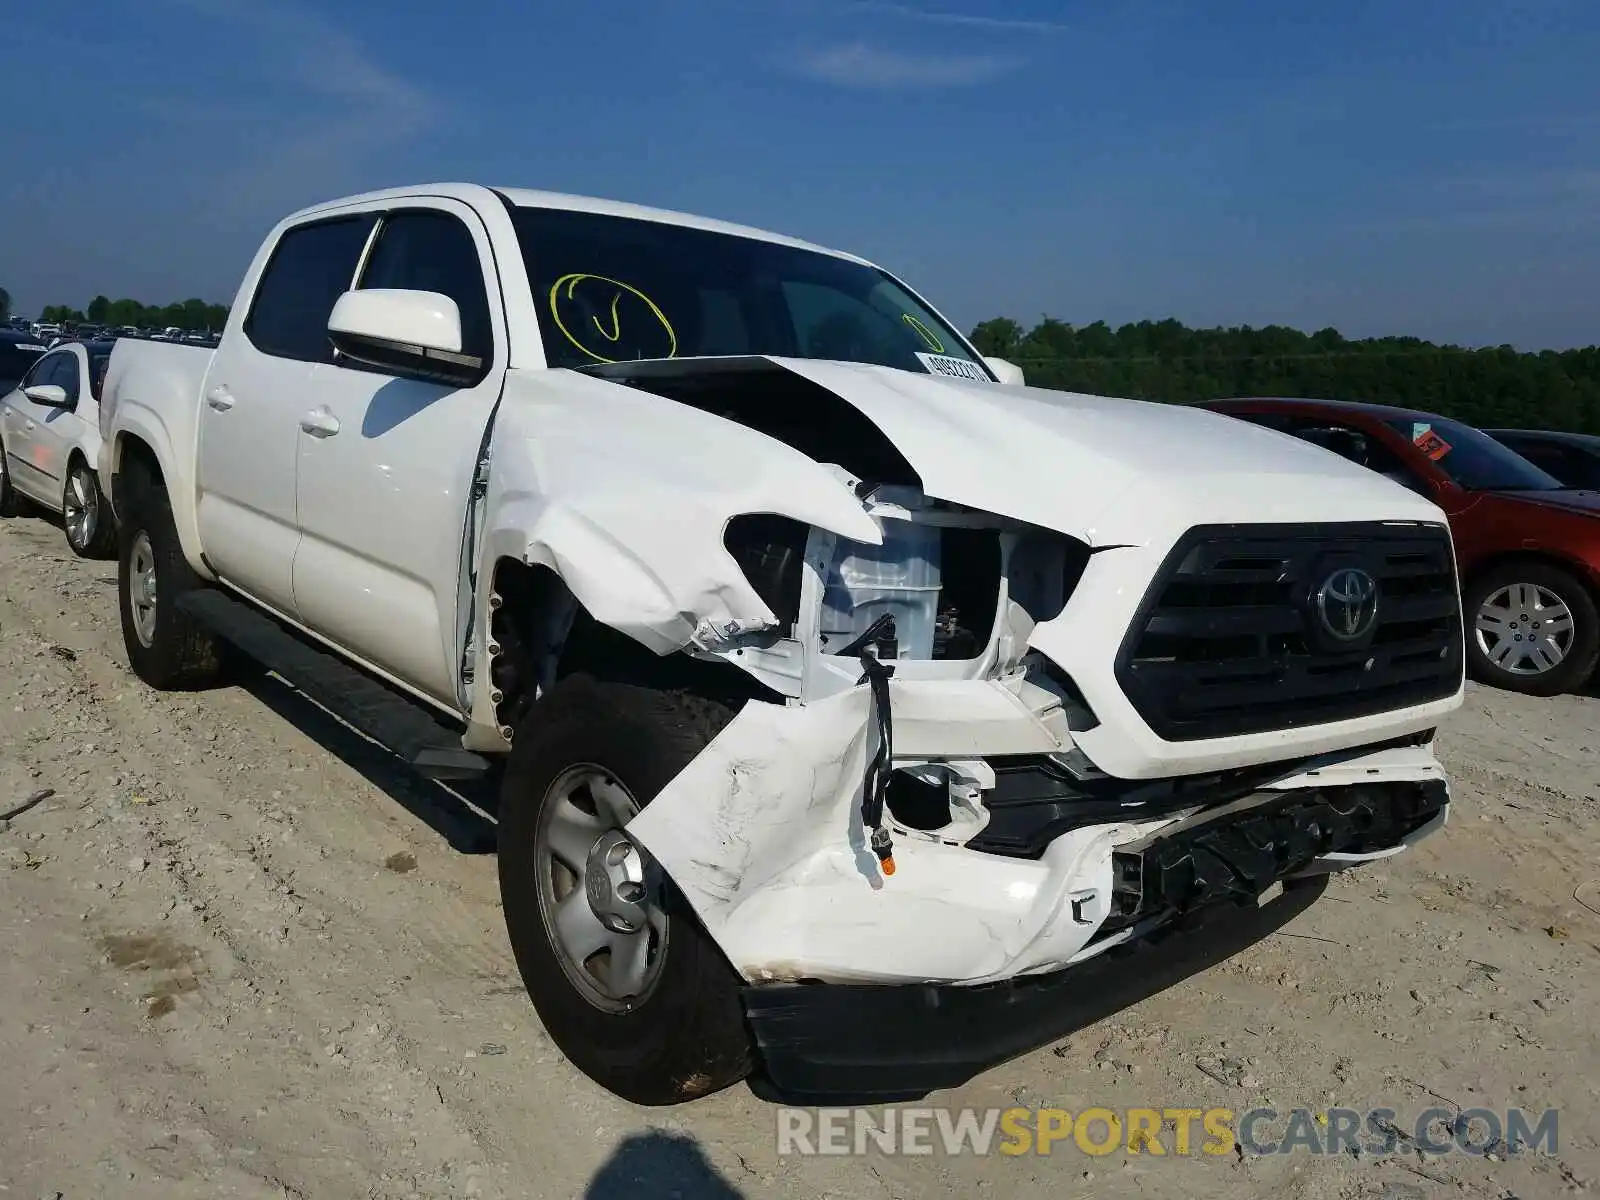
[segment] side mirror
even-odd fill
[[[1025,377],[1022,368],[1007,360],[999,358],[984,356],[984,362],[994,373],[1002,385],[1023,386],[1025,382]]]
[[[26,387],[24,393],[28,399],[42,406],[54,408],[74,408],[75,402],[62,386],[51,384],[42,384]]]
[[[428,375],[454,380],[478,377],[484,365],[481,358],[463,354],[460,315],[456,301],[440,293],[395,289],[369,289],[344,292],[336,302],[328,320],[328,334],[337,351],[351,359],[387,372]]]

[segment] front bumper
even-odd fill
[[[1448,814],[1447,788],[1439,781],[1391,788],[1384,796],[1354,787],[1290,790],[1268,801],[1241,808],[1226,804],[1114,850],[1111,912],[1073,962],[1062,968],[979,984],[840,985],[789,983],[746,987],[743,1001],[770,1088],[786,1101],[820,1104],[883,1102],[918,1098],[934,1090],[958,1086],[981,1071],[1080,1029],[1224,960],[1279,929],[1322,895],[1329,873],[1398,852],[1443,826]],[[1283,894],[1264,904],[1260,899],[1278,882]]]
[[[1448,793],[1430,744],[1348,751],[1325,762],[1263,770],[1230,792],[1194,779],[1172,781],[1157,795],[1108,778],[1078,788],[1045,780],[1039,788],[996,787],[985,795],[988,824],[974,835],[894,826],[896,873],[886,878],[867,845],[860,812],[869,702],[862,687],[809,705],[784,707],[753,702],[628,825],[629,832],[670,876],[736,971],[750,984],[980,985],[1078,964],[1157,915],[1257,891],[1287,875],[1336,869],[1394,852],[1436,828]],[[1397,824],[1382,817],[1429,793],[1437,797],[1438,820],[1418,809]],[[1250,815],[1250,838],[1214,836],[1227,812]],[[1198,841],[1169,861],[1153,856],[1180,835]],[[1291,803],[1303,810],[1298,818],[1281,817]]]
[[[744,1005],[761,1060],[765,1089],[784,1102],[820,1105],[888,1103],[919,1099],[933,1091],[960,1086],[978,1073],[1079,1030],[1233,956],[1272,933],[1306,910],[1326,890],[1326,875],[1287,883],[1283,894],[1266,905],[1230,903],[1213,906],[1063,970],[972,987],[933,984],[895,986],[782,984],[747,987]]]

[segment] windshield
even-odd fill
[[[851,361],[988,381],[994,379],[957,333],[885,272],[847,259],[745,237],[646,220],[558,209],[515,208],[514,221],[536,301],[547,360],[552,367],[582,368],[607,363],[654,359],[758,355]]]
[[[1457,422],[1431,417],[1427,418],[1390,420],[1389,424],[1414,444],[1463,488],[1473,491],[1535,491],[1558,490],[1563,487],[1560,481],[1517,453],[1478,429]]]

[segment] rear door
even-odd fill
[[[242,321],[231,325],[216,352],[204,383],[198,418],[197,515],[204,553],[221,579],[284,615],[296,616],[292,563],[300,534],[296,519],[296,477],[301,415],[311,406],[311,374],[317,364],[332,361],[326,325],[337,297],[350,287],[374,220],[367,214],[312,221],[285,229],[262,267]]]

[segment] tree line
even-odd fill
[[[980,352],[1017,362],[1034,386],[1186,404],[1229,396],[1283,396],[1356,400],[1421,409],[1485,427],[1526,427],[1600,433],[1600,346],[1562,351],[1521,352],[1510,346],[1473,349],[1405,337],[1349,339],[1330,327],[1309,334],[1283,326],[1192,329],[1177,320],[1143,321],[1114,328],[1102,321],[1080,327],[1047,317],[1029,330],[1007,317],[981,322],[971,336]]]
[[[86,323],[116,327],[154,328],[159,329],[173,326],[188,330],[220,330],[226,322],[229,307],[194,298],[162,305],[149,305],[127,298],[113,300],[99,294],[82,310],[66,305],[47,305],[41,310],[37,320],[48,323]]]
[[[1102,320],[1078,327],[1048,316],[1029,329],[1003,316],[977,324],[971,337],[980,352],[1018,362],[1034,386],[1186,404],[1225,396],[1268,395],[1360,400],[1423,409],[1486,427],[1513,426],[1569,430],[1600,434],[1600,347],[1523,353],[1508,345],[1475,349],[1400,336],[1349,339],[1331,327],[1308,333],[1285,326],[1190,328],[1173,318],[1111,326]],[[97,295],[82,311],[63,305],[46,306],[39,320],[148,328],[220,329],[227,319],[227,306],[191,299],[161,306]],[[9,295],[0,287],[0,320],[9,314]]]

